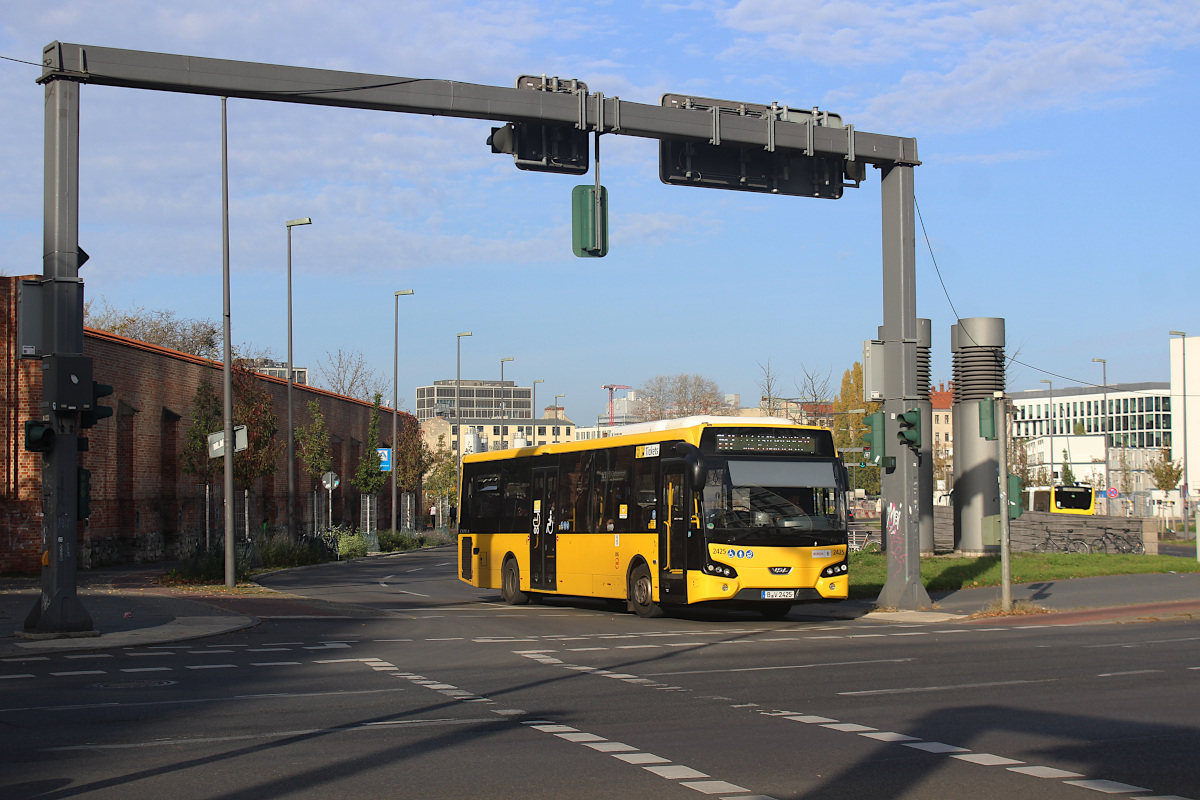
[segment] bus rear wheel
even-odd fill
[[[653,585],[650,571],[643,563],[632,571],[629,579],[628,594],[629,603],[635,613],[639,616],[647,618],[656,618],[664,616],[664,610],[652,600]]]
[[[509,559],[504,565],[502,570],[501,597],[504,602],[511,605],[523,605],[529,602],[529,595],[521,590],[520,583],[519,567],[515,559]]]

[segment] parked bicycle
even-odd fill
[[[1048,533],[1043,541],[1034,543],[1032,551],[1036,553],[1040,552],[1091,553],[1091,547],[1087,541],[1081,538],[1075,537],[1072,529],[1068,529],[1065,536],[1058,536]]]
[[[1106,528],[1102,536],[1092,541],[1091,546],[1093,552],[1102,553],[1113,552],[1127,554],[1143,554],[1145,550],[1144,544],[1141,540],[1128,536],[1118,535]]]

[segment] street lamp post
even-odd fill
[[[1054,480],[1053,474],[1054,470],[1054,409],[1052,380],[1046,379],[1041,379],[1040,382],[1045,383],[1049,385],[1049,398],[1050,412],[1049,423],[1050,427],[1049,470],[1049,483],[1053,486]]]
[[[532,382],[531,412],[531,444],[537,446],[537,441],[536,410],[537,406],[536,401],[536,385],[544,382],[544,379],[537,379]]]
[[[472,336],[472,332],[459,332],[457,336],[457,359],[455,393],[455,419],[458,433],[455,439],[456,471],[456,481],[455,492],[461,491],[461,457],[463,430],[461,424],[460,392],[461,374],[461,338]],[[456,503],[456,509],[461,502],[461,496]]]
[[[1187,453],[1187,403],[1188,397],[1186,387],[1186,333],[1181,331],[1169,331],[1169,335],[1181,337],[1182,357],[1182,435],[1182,460],[1183,478],[1181,492],[1183,498],[1185,518],[1189,515]],[[1197,545],[1197,560],[1200,561],[1200,545]],[[1196,541],[1200,541],[1200,532],[1198,532]]]
[[[555,397],[555,421],[560,422],[559,408],[560,410],[559,399],[565,397],[565,394],[557,394]],[[554,441],[558,443],[558,428],[561,426],[554,426],[556,431]]]
[[[1102,432],[1104,439],[1104,462],[1105,466],[1104,479],[1104,486],[1107,491],[1109,481],[1108,478],[1108,471],[1109,447],[1107,431],[1107,393],[1106,360],[1101,358],[1092,358],[1093,363],[1100,363],[1102,367],[1103,400],[1101,420],[1102,424]],[[1108,501],[1106,492],[1105,497],[1105,512],[1108,513]]]
[[[287,230],[287,410],[288,414],[287,447],[288,523],[289,541],[295,541],[297,537],[295,515],[295,463],[293,388],[293,325],[292,302],[292,227],[311,224],[311,218],[306,217],[287,221],[285,225]]]
[[[397,529],[397,460],[398,414],[397,410],[398,400],[398,313],[399,297],[403,295],[413,295],[415,290],[408,289],[395,291],[394,358],[393,389],[392,407],[393,411],[393,425],[391,445],[392,450],[390,462],[391,466],[392,511],[391,516],[391,528],[394,533]]]
[[[504,404],[503,400],[504,394],[504,363],[514,361],[514,357],[503,357],[500,361],[500,418],[502,419],[506,418],[504,411]]]

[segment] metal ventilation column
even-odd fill
[[[979,408],[980,401],[993,402],[994,392],[1005,390],[1004,320],[1000,318],[971,318],[961,320],[951,328],[954,386],[953,426],[955,550],[964,554],[994,553],[999,551],[1001,512],[998,483],[998,467],[995,443],[984,440],[980,435]]]
[[[918,471],[920,505],[919,522],[919,542],[922,555],[932,555],[934,551],[934,515],[932,502],[934,482],[932,435],[931,366],[932,332],[930,319],[917,318],[917,387],[919,399],[916,404],[920,411],[923,422]]]

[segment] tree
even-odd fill
[[[864,421],[866,415],[873,414],[881,408],[880,402],[863,402],[863,367],[860,361],[843,373],[840,392],[833,402],[832,409],[835,413],[834,442],[839,449],[863,446],[863,433],[868,429]],[[873,465],[865,468],[855,468],[855,485],[870,494],[878,494],[880,487],[879,467]],[[846,453],[845,460],[855,462],[861,461],[861,453]],[[863,408],[866,414],[852,414],[847,412]]]
[[[205,375],[198,387],[192,401],[191,410],[191,423],[186,432],[182,450],[182,466],[184,473],[199,476],[205,484],[214,482],[217,474],[223,470],[223,463],[218,459],[211,458],[208,443],[208,435],[223,429],[223,403],[208,375]]]
[[[702,414],[727,415],[734,411],[726,402],[718,384],[712,380],[696,374],[681,374],[672,376],[656,375],[647,380],[637,391],[638,397],[634,404],[634,411],[638,418],[644,421],[679,418]]]
[[[220,360],[223,340],[221,327],[211,319],[193,319],[179,318],[173,310],[148,310],[136,304],[128,309],[116,309],[100,296],[97,306],[89,301],[84,307],[84,325],[126,337],[214,360]]]
[[[247,369],[239,362],[232,366],[233,390],[233,425],[245,425],[247,429],[247,449],[234,455],[234,481],[246,490],[258,479],[274,472],[283,443],[276,440],[278,429],[278,419],[274,411],[272,396],[263,387],[257,374]]]
[[[415,418],[407,414],[402,414],[399,420],[397,442],[393,444],[395,450],[393,467],[396,471],[397,486],[400,490],[415,491],[418,487],[422,477],[432,464],[433,455],[422,438],[419,424]]]
[[[382,396],[380,392],[375,392],[373,400],[373,404],[369,420],[365,446],[354,473],[351,482],[361,493],[373,495],[381,491],[387,481],[387,475],[381,471],[381,459],[377,449],[380,445],[380,406]]]
[[[446,444],[444,434],[438,436],[438,443],[432,454],[429,469],[424,482],[426,492],[434,497],[446,500],[449,504],[457,505],[458,488],[455,456]]]
[[[772,371],[770,360],[769,358],[764,366],[760,361],[758,365],[763,374],[762,379],[757,383],[761,394],[760,407],[766,416],[781,416],[783,407],[782,400],[779,395],[779,378],[778,373]]]
[[[331,440],[318,400],[310,400],[306,405],[312,420],[309,425],[295,427],[296,451],[307,474],[315,481],[332,468],[332,453]]]
[[[1157,490],[1170,492],[1176,489],[1182,477],[1183,471],[1181,464],[1170,459],[1170,452],[1169,448],[1162,448],[1158,459],[1150,462],[1147,467]]]
[[[362,400],[369,401],[376,395],[382,396],[390,384],[384,377],[368,366],[365,358],[361,352],[338,349],[336,354],[326,353],[326,361],[317,363],[317,371],[321,379],[322,387],[337,394]]]
[[[1076,482],[1074,474],[1069,462],[1069,457],[1068,450],[1064,447],[1063,454],[1063,462],[1061,472],[1061,483],[1067,485],[1072,485]]]

